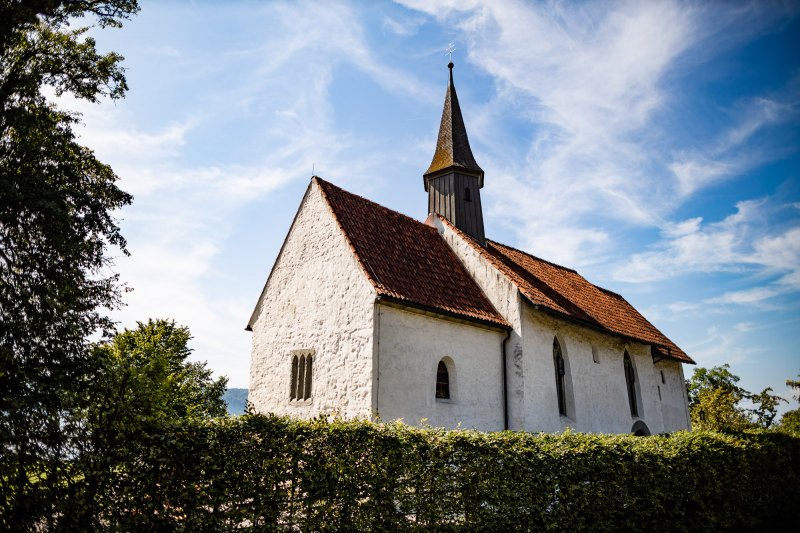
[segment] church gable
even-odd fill
[[[253,332],[250,384],[250,398],[257,410],[306,417],[334,411],[346,416],[370,416],[372,412],[373,304],[376,294],[362,272],[317,183],[312,182],[306,192],[248,325]]]

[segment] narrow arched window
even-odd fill
[[[553,355],[554,363],[559,414],[566,416],[565,377],[566,371],[565,364],[561,348],[558,340],[554,338],[553,345]]]
[[[298,372],[298,380],[296,384],[296,399],[300,400],[304,399],[304,384],[306,373],[306,357],[302,354],[298,356],[299,361]]]
[[[634,416],[638,416],[638,411],[636,395],[636,378],[635,371],[633,364],[629,355],[626,350],[623,357],[625,377],[626,379],[626,385],[630,407],[631,415]]]
[[[440,361],[437,368],[436,391],[436,399],[450,399],[450,382],[448,369],[444,361]]]
[[[466,202],[470,202],[472,201],[471,196],[471,191],[469,187],[466,187],[464,191],[464,199]]]

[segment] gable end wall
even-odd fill
[[[252,340],[250,380],[250,399],[258,412],[270,412],[306,418],[326,413],[337,413],[346,417],[368,417],[372,415],[373,308],[376,294],[363,272],[322,195],[319,186],[311,182],[254,313]],[[298,402],[289,400],[292,350],[314,349],[312,399]]]

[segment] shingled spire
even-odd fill
[[[480,190],[483,186],[484,173],[475,160],[470,147],[453,80],[453,69],[454,65],[451,61],[448,66],[450,72],[435,154],[429,167],[423,176],[425,189],[429,194],[429,212],[438,214],[446,218],[457,227],[480,242],[485,242],[480,196]]]

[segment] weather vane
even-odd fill
[[[446,54],[449,56],[449,60],[452,64],[452,54],[457,50],[454,46],[454,42],[450,42],[446,50]]]

